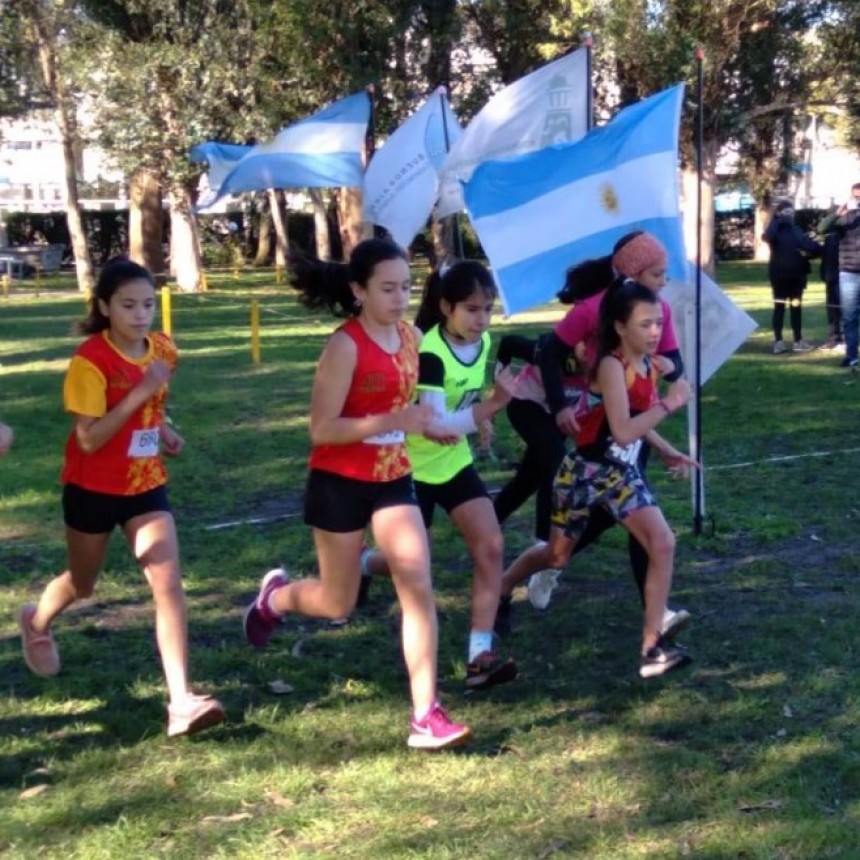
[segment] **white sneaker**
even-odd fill
[[[782,354],[791,351],[792,347],[786,341],[782,340],[778,340],[774,342],[773,349],[773,354]]]
[[[679,609],[675,610],[667,608],[664,613],[663,621],[661,627],[661,635],[667,638],[671,639],[688,626],[692,619],[691,613],[684,609]]]
[[[562,571],[558,569],[547,569],[534,574],[529,578],[527,589],[529,601],[535,609],[544,610],[548,607]]]

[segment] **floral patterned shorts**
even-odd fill
[[[592,462],[572,453],[565,456],[554,480],[552,524],[572,540],[578,540],[585,530],[592,506],[601,506],[608,510],[617,522],[621,522],[629,514],[642,508],[657,505],[656,500],[644,480],[637,466],[622,467],[614,464]]]

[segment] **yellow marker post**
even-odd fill
[[[204,292],[208,291],[208,282],[207,277],[204,271],[201,275],[201,291]]]
[[[2,279],[2,286],[4,298],[7,299],[9,298],[10,290],[10,277],[8,272],[3,274]]]
[[[259,315],[259,301],[255,299],[251,301],[251,346],[252,362],[259,365],[261,358],[260,359]]]
[[[284,279],[284,274],[283,267],[277,264],[275,272],[275,280],[277,284],[282,283]]]
[[[165,334],[172,335],[171,304],[171,299],[170,288],[167,286],[162,286],[161,291],[162,330]]]

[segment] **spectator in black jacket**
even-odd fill
[[[804,352],[811,350],[813,346],[802,338],[802,297],[807,284],[807,278],[811,269],[810,258],[820,256],[822,249],[819,243],[807,236],[794,221],[794,208],[790,202],[782,201],[777,205],[775,214],[761,238],[770,245],[770,256],[768,272],[773,294],[774,307],[772,320],[774,336],[773,352],[778,355],[789,351]],[[794,339],[793,348],[783,339],[783,329],[786,303],[790,309],[790,320]]]

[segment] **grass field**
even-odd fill
[[[696,660],[687,671],[645,683],[637,675],[640,614],[620,530],[573,561],[548,611],[536,613],[520,593],[510,650],[522,670],[515,684],[468,696],[461,687],[468,620],[469,566],[462,544],[441,517],[434,529],[434,568],[440,616],[440,680],[445,704],[474,728],[475,741],[458,752],[427,756],[405,749],[408,709],[393,593],[387,582],[374,585],[369,605],[344,629],[292,619],[264,654],[250,651],[241,634],[241,614],[264,570],[282,561],[299,577],[315,571],[310,534],[298,517],[308,449],[306,412],[315,362],[333,321],[307,312],[265,276],[212,277],[208,294],[173,296],[173,326],[182,357],[171,395],[173,416],[188,445],[170,471],[190,607],[193,677],[227,705],[228,723],[196,738],[169,742],[164,731],[164,691],[155,649],[149,593],[118,536],[95,597],[70,610],[55,626],[65,668],[55,680],[34,678],[22,665],[13,613],[65,564],[58,476],[68,422],[61,412],[61,375],[78,340],[69,330],[84,309],[81,297],[49,282],[37,298],[26,286],[0,302],[0,416],[17,430],[16,446],[0,466],[0,853],[16,858],[306,858],[860,858],[860,689],[856,627],[859,612],[858,383],[830,353],[772,356],[768,290],[761,266],[738,264],[721,268],[717,280],[762,326],[702,390],[707,528],[702,536],[692,535],[689,485],[668,481],[654,464],[651,477],[679,541],[673,601],[696,616],[684,640]],[[518,443],[500,415],[493,459],[480,464],[489,486],[500,486],[519,454]],[[495,324],[495,331],[542,331],[561,311],[550,307]],[[804,335],[820,343],[825,337],[822,285],[809,289]],[[524,509],[504,527],[509,558],[531,542],[531,509]],[[262,363],[251,364],[248,302],[256,296],[262,307]],[[677,416],[660,430],[685,447],[686,422]],[[279,679],[290,691],[276,695],[269,684]]]

